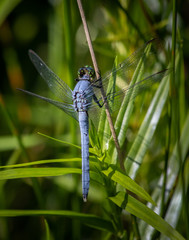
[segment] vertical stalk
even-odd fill
[[[86,20],[84,12],[82,5],[81,0],[77,0],[78,5],[81,17],[83,24],[86,37],[90,52],[94,67],[97,79],[101,80],[100,81],[101,88],[101,92],[105,108],[106,113],[113,139],[115,143],[116,148],[118,153],[118,156],[120,160],[120,165],[123,170],[124,168],[123,159],[119,143],[116,135],[115,130],[112,119],[110,114],[109,107],[108,103],[106,99],[106,95],[102,84],[100,73],[96,59],[90,35]]]
[[[135,239],[137,240],[141,240],[140,232],[139,229],[136,216],[132,215],[131,216],[132,221],[133,225],[132,223],[133,226],[133,230],[135,235]]]
[[[182,156],[180,142],[180,120],[179,115],[180,117],[179,100],[178,102],[179,96],[179,81],[177,84],[175,77],[175,63],[176,55],[175,57],[176,49],[176,40],[177,20],[177,10],[176,12],[177,6],[177,0],[173,0],[173,10],[172,39],[172,69],[173,67],[172,81],[170,82],[171,86],[170,86],[172,101],[171,100],[172,106],[171,104],[172,114],[173,118],[174,116],[175,122],[175,135],[177,143],[178,161],[179,159],[180,167],[180,177],[182,188],[182,193],[183,209],[184,219],[186,229],[187,239],[189,239],[189,221],[187,212],[188,212],[187,202],[185,194],[185,189],[184,168],[184,161],[182,161]]]
[[[177,147],[178,159],[180,166],[180,177],[182,189],[182,195],[183,209],[184,219],[187,237],[188,240],[189,238],[189,221],[187,212],[188,212],[186,196],[185,195],[185,190],[184,169],[184,161],[182,161],[182,156],[180,142],[180,117],[179,100],[178,102],[179,96],[179,87],[180,81],[176,82],[175,75],[175,63],[176,55],[175,57],[176,51],[176,40],[177,20],[177,10],[176,12],[177,6],[177,0],[173,0],[173,7],[172,36],[172,69],[173,69],[172,73],[172,77],[170,83],[170,87],[171,107],[171,117],[174,119],[175,125],[171,128],[175,129],[175,138],[177,143]],[[172,120],[172,124],[173,126],[173,122]]]

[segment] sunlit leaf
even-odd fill
[[[127,156],[125,160],[125,165],[124,163],[127,172],[129,176],[133,178],[135,177],[138,170],[146,152],[149,146],[156,128],[160,117],[168,95],[169,85],[169,76],[166,76],[161,82],[159,87],[151,103],[147,113],[139,130],[135,140],[131,147]]]
[[[0,180],[9,179],[27,178],[36,177],[46,177],[59,176],[67,174],[71,174],[75,173],[77,174],[81,174],[81,169],[75,168],[60,168],[54,167],[52,168],[48,167],[46,168],[18,168],[5,170],[1,171],[0,178]]]
[[[116,169],[112,166],[111,166],[106,170],[102,171],[103,173],[117,183],[118,183],[125,188],[133,193],[134,193],[145,200],[150,202],[155,205],[157,204],[152,200],[152,199],[148,193],[142,188],[133,180],[130,177]]]
[[[124,209],[132,214],[137,217],[143,220],[156,229],[167,236],[171,239],[176,240],[184,240],[184,238],[170,225],[158,215],[139,201],[123,192],[119,192],[115,197],[110,197],[110,200],[116,204],[118,206]]]
[[[72,143],[60,140],[61,139],[57,139],[42,133],[38,132],[38,134],[45,137],[54,141],[68,145],[69,145],[76,148],[81,149],[81,147]]]

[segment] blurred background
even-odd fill
[[[73,89],[78,69],[86,64],[92,65],[76,1],[70,0],[27,0],[23,1],[17,0],[1,0],[0,5],[0,99],[1,104],[0,119],[0,161],[1,165],[21,163],[44,159],[80,157],[80,151],[65,144],[58,143],[36,134],[39,132],[69,142],[80,145],[80,135],[77,123],[64,113],[56,108],[20,92],[15,88],[22,88],[46,97],[53,97],[44,82],[35,69],[28,56],[28,50],[33,49],[53,71]],[[152,1],[154,0],[114,1],[92,1],[82,0],[92,39],[97,59],[102,75],[112,68],[115,57],[118,56],[118,62],[122,61],[152,36],[157,36],[163,40],[167,49],[171,48],[172,10],[172,1],[166,0]],[[47,178],[39,179],[45,201],[44,209],[61,209],[95,213],[100,213],[100,199],[94,197],[91,204],[83,205],[81,196],[75,194],[77,187],[75,182],[62,177],[57,177],[53,179]],[[39,209],[30,179],[19,179],[17,180],[1,181],[0,186],[3,193],[0,197],[0,209]],[[41,218],[33,217],[19,217],[21,218],[0,219],[0,239],[44,239],[44,226]],[[99,235],[98,230],[92,230],[68,219],[60,218],[52,218],[49,225],[54,231],[54,239],[96,239]],[[185,77],[188,80],[189,49],[189,21],[188,17],[189,1],[178,1],[178,32],[179,40],[177,44],[183,47],[183,53]],[[133,118],[132,128],[138,128],[139,124],[136,118]],[[187,96],[189,84],[186,79],[185,83]],[[157,176],[162,168],[157,168]],[[163,128],[163,121],[158,128]],[[77,231],[72,231],[74,224]],[[77,183],[81,180],[78,176]],[[143,185],[147,184],[144,179]]]

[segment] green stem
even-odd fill
[[[137,220],[136,216],[132,215],[131,216],[133,225],[133,229],[135,234],[135,239],[137,240],[141,240],[140,232],[138,226]]]
[[[101,93],[104,104],[105,109],[107,117],[112,135],[117,151],[120,162],[120,167],[124,170],[123,158],[122,154],[118,140],[113,123],[110,112],[108,103],[106,99],[106,94],[103,87],[102,82],[101,84],[101,78],[100,73],[96,59],[96,58],[93,47],[89,31],[85,16],[81,0],[77,0],[78,6],[83,24],[84,29],[86,37],[90,52],[94,67],[97,79],[99,79],[100,81],[101,88]]]
[[[180,120],[179,115],[180,117],[179,100],[178,102],[179,96],[179,86],[176,81],[175,77],[175,73],[176,45],[176,41],[177,21],[177,0],[173,0],[173,10],[172,39],[172,69],[173,67],[172,81],[169,83],[171,84],[170,88],[172,100],[172,116],[174,117],[175,121],[175,134],[177,143],[178,161],[179,159],[180,169],[180,177],[182,188],[182,192],[183,210],[185,226],[186,231],[187,239],[189,239],[189,221],[187,212],[188,212],[188,205],[186,200],[185,189],[184,168],[184,161],[182,161],[182,156],[180,142]],[[175,111],[173,111],[173,107],[175,107]]]
[[[165,153],[165,157],[164,170],[164,174],[163,172],[164,176],[163,183],[162,193],[161,206],[160,215],[162,216],[164,215],[165,207],[165,197],[167,181],[167,176],[168,162],[170,150],[171,138],[171,121],[170,112],[168,109],[168,130],[167,145]]]

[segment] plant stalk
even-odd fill
[[[108,103],[106,99],[106,94],[103,87],[101,78],[100,73],[96,59],[92,43],[88,27],[85,16],[81,0],[77,0],[78,5],[81,17],[83,24],[84,29],[91,56],[95,71],[97,79],[101,80],[100,81],[101,88],[101,92],[105,108],[106,113],[113,139],[117,150],[119,159],[120,159],[120,167],[124,170],[123,158],[117,136],[116,135],[115,130],[112,119],[111,117]]]
[[[180,140],[180,117],[179,119],[180,114],[179,103],[178,104],[179,94],[179,83],[177,83],[175,77],[175,72],[176,46],[176,42],[177,22],[177,0],[173,0],[173,10],[172,39],[172,69],[173,67],[172,81],[169,83],[171,84],[170,88],[172,100],[172,115],[174,117],[175,121],[176,128],[175,129],[175,133],[176,137],[177,145],[178,158],[180,166],[180,176],[182,188],[182,196],[184,219],[186,231],[187,239],[189,239],[189,228],[188,209],[186,198],[185,189],[184,169],[184,162],[182,158],[183,158],[181,151]],[[176,107],[174,111],[173,107]]]

